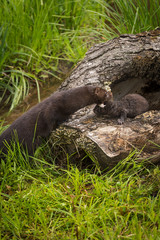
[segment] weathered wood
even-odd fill
[[[150,111],[139,116],[134,119],[129,119],[122,125],[118,125],[116,119],[107,119],[104,117],[97,117],[93,112],[93,106],[82,109],[77,112],[70,118],[68,122],[55,131],[53,133],[50,140],[53,141],[55,151],[57,151],[56,146],[57,139],[59,139],[58,144],[70,154],[76,151],[80,153],[86,151],[96,156],[99,162],[102,167],[112,167],[119,161],[124,158],[134,149],[141,151],[140,158],[149,158],[153,162],[160,162],[160,137],[160,49],[160,28],[150,32],[146,32],[134,35],[123,35],[105,43],[97,44],[88,51],[84,60],[74,70],[68,79],[64,81],[59,90],[62,90],[86,84],[89,84],[110,87],[113,93],[114,99],[119,99],[129,93],[138,93],[142,95],[149,101],[150,107]]]

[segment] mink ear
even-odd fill
[[[100,87],[96,87],[95,92],[95,93],[97,96],[100,91]]]

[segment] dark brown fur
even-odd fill
[[[126,118],[128,117],[133,118],[140,114],[144,113],[145,112],[149,109],[149,105],[147,100],[145,98],[138,94],[128,94],[119,101],[113,101],[113,99],[108,101],[105,101],[105,105],[103,108],[98,105],[94,108],[94,112],[97,114],[102,115],[106,115],[110,117],[117,118],[119,118],[118,121],[119,124],[123,124]]]
[[[27,146],[28,154],[32,155],[37,147],[41,142],[41,137],[44,138],[48,137],[53,129],[55,129],[59,124],[63,122],[72,114],[78,110],[88,105],[96,103],[98,104],[103,102],[106,98],[106,91],[98,87],[90,86],[83,86],[72,89],[66,91],[56,92],[46,99],[32,108],[14,121],[8,129],[4,131],[0,137],[0,149],[3,148],[3,152],[6,152],[5,142],[8,142],[8,144],[17,137],[20,143],[25,149]]]

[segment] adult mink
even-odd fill
[[[148,111],[149,107],[148,101],[142,96],[138,94],[127,94],[127,95],[122,98],[122,99],[118,101],[114,101],[113,98],[104,102],[104,107],[102,107],[98,105],[95,106],[94,111],[97,115],[107,115],[108,117],[119,118],[118,121],[119,124],[123,124],[127,117],[132,118],[136,117],[136,116],[145,112]]]
[[[40,103],[36,105],[13,122],[8,129],[3,132],[0,137],[0,149],[5,153],[7,152],[6,145],[6,141],[9,145],[12,139],[14,142],[17,137],[19,142],[25,148],[27,148],[29,155],[33,155],[35,150],[41,143],[41,138],[45,138],[49,136],[52,130],[56,128],[59,124],[63,122],[72,114],[81,108],[94,103],[99,104],[103,102],[107,99],[107,92],[103,89],[98,87],[87,85],[89,86],[85,86],[79,87],[64,91],[56,92],[46,99]]]

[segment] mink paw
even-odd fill
[[[93,111],[96,115],[100,115],[100,106],[98,105],[96,105],[93,110]]]
[[[120,125],[124,124],[124,120],[120,119],[118,119],[118,124]]]

